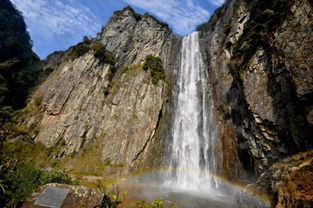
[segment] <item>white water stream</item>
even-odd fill
[[[213,103],[210,86],[208,82],[208,76],[200,49],[199,40],[199,34],[196,32],[183,39],[181,54],[181,65],[177,75],[177,79],[174,92],[174,97],[176,98],[173,122],[171,130],[172,142],[169,148],[169,170],[165,171],[163,170],[141,175],[125,181],[124,188],[128,190],[134,200],[145,200],[150,202],[157,198],[161,198],[165,203],[165,205],[175,204],[180,208],[228,208],[233,207],[233,202],[235,195],[241,190],[238,188],[213,176],[217,173],[217,156],[221,154],[217,151],[216,139],[214,131],[215,124],[213,118]]]
[[[170,154],[170,166],[172,169],[166,175],[164,186],[192,191],[203,191],[211,193],[218,193],[218,180],[212,176],[216,171],[216,166],[215,137],[213,129],[214,125],[212,111],[213,105],[206,71],[200,49],[199,38],[199,34],[195,32],[183,39],[181,54],[181,64],[176,85],[177,89],[177,98],[174,117],[174,122],[172,128],[172,137],[173,139]]]

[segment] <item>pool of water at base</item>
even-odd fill
[[[233,208],[233,196],[222,195],[202,192],[198,192],[176,189],[156,184],[152,184],[140,183],[133,182],[129,183],[120,184],[119,187],[120,193],[128,192],[121,207],[126,208],[134,208],[137,201],[145,201],[148,203],[150,203],[156,199],[161,199],[164,203],[164,208],[170,207],[175,208]]]

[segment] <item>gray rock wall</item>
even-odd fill
[[[282,16],[274,18],[283,20],[274,26],[270,25],[262,42],[255,39],[250,42],[244,42],[242,47],[253,46],[250,51],[238,50],[237,46],[242,43],[239,39],[243,36],[247,37],[253,33],[251,23],[259,8],[254,8],[256,1],[252,4],[244,0],[228,1],[223,7],[218,10],[202,30],[202,44],[212,85],[215,105],[215,113],[218,125],[217,130],[221,142],[220,147],[223,151],[221,166],[222,173],[230,178],[244,180],[251,179],[265,171],[272,164],[287,156],[300,151],[304,151],[312,147],[312,114],[313,100],[312,93],[313,87],[311,78],[313,74],[312,31],[313,14],[312,3],[305,0],[285,1],[287,5],[283,11],[279,11]],[[263,13],[272,13],[278,11],[264,9]],[[268,4],[274,5],[274,1]],[[268,23],[262,23],[261,27]]]
[[[71,53],[72,48],[62,55],[62,63],[56,63],[53,55],[46,62],[48,66],[54,68],[54,72],[39,86],[33,95],[29,105],[33,105],[36,99],[41,97],[42,101],[39,112],[30,114],[27,120],[27,126],[38,131],[35,140],[43,143],[49,147],[58,147],[56,157],[70,156],[79,153],[93,144],[97,144],[102,152],[101,157],[94,160],[102,160],[116,167],[122,167],[123,173],[134,171],[148,167],[155,168],[161,165],[167,136],[166,132],[170,125],[170,114],[171,88],[173,81],[173,72],[176,66],[181,38],[172,34],[168,27],[161,24],[154,18],[148,15],[136,19],[133,11],[128,8],[121,11],[116,12],[107,25],[97,37],[91,40],[92,43],[100,42],[109,50],[116,54],[117,62],[115,66],[117,72],[112,72],[113,68],[109,65],[101,63],[94,57],[92,50],[85,54],[73,60],[65,57]],[[166,81],[161,80],[156,84],[152,84],[150,72],[143,70],[143,62],[149,53],[159,57],[163,60],[166,77]]]
[[[74,60],[65,58],[72,50],[50,57],[46,65],[54,69],[52,74],[38,87],[32,97],[29,105],[33,105],[38,97],[44,98],[38,110],[28,116],[27,123],[28,127],[36,129],[35,140],[58,149],[56,156],[63,157],[79,153],[90,145],[97,144],[101,152],[100,160],[107,161],[121,168],[123,173],[158,168],[165,161],[167,148],[170,144],[170,131],[172,115],[175,75],[180,63],[179,57],[182,38],[173,34],[167,26],[148,14],[139,17],[129,8],[116,12],[92,43],[100,42],[116,55],[117,61],[115,67],[117,71],[113,74],[111,66],[98,62],[91,51]],[[219,166],[220,174],[231,180],[247,182],[252,181],[264,172],[274,163],[287,156],[312,147],[313,123],[312,71],[313,65],[312,4],[306,0],[289,1],[280,23],[270,28],[262,43],[256,39],[253,50],[246,51],[236,49],[241,40],[252,32],[247,29],[255,16],[252,4],[245,0],[232,0],[216,11],[201,33],[201,44],[212,87],[215,106],[214,110],[217,127],[216,131],[219,138],[218,151],[224,153],[219,156]],[[149,71],[142,70],[143,61],[148,54],[159,56],[163,61],[166,74],[166,80],[153,85]],[[59,62],[54,59],[59,55],[63,61]],[[273,10],[265,10],[261,12],[272,14]]]

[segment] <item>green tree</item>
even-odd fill
[[[9,0],[1,0],[0,3],[0,76],[0,106],[9,105],[15,108],[19,108],[23,106],[29,92],[30,88],[34,86],[37,82],[41,69],[38,56],[32,52],[32,43],[29,35],[26,29],[26,25],[21,14],[13,5]]]
[[[92,50],[94,51],[94,57],[98,59],[101,62],[114,66],[116,62],[115,55],[111,52],[106,49],[101,43],[97,43],[92,46]]]
[[[153,84],[157,84],[160,80],[165,80],[166,75],[165,74],[164,67],[163,69],[163,64],[162,60],[158,57],[152,55],[148,55],[145,60],[145,62],[143,68],[145,70],[149,70],[151,74]]]

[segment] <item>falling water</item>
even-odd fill
[[[176,85],[177,89],[177,101],[175,109],[174,122],[172,128],[172,142],[170,158],[170,166],[173,169],[167,174],[165,184],[167,186],[193,191],[208,191],[215,194],[218,190],[218,181],[211,175],[216,172],[215,139],[213,127],[212,109],[213,105],[208,82],[206,69],[205,69],[202,56],[200,51],[199,38],[199,34],[196,32],[183,39],[181,54],[181,66],[179,71]]]

